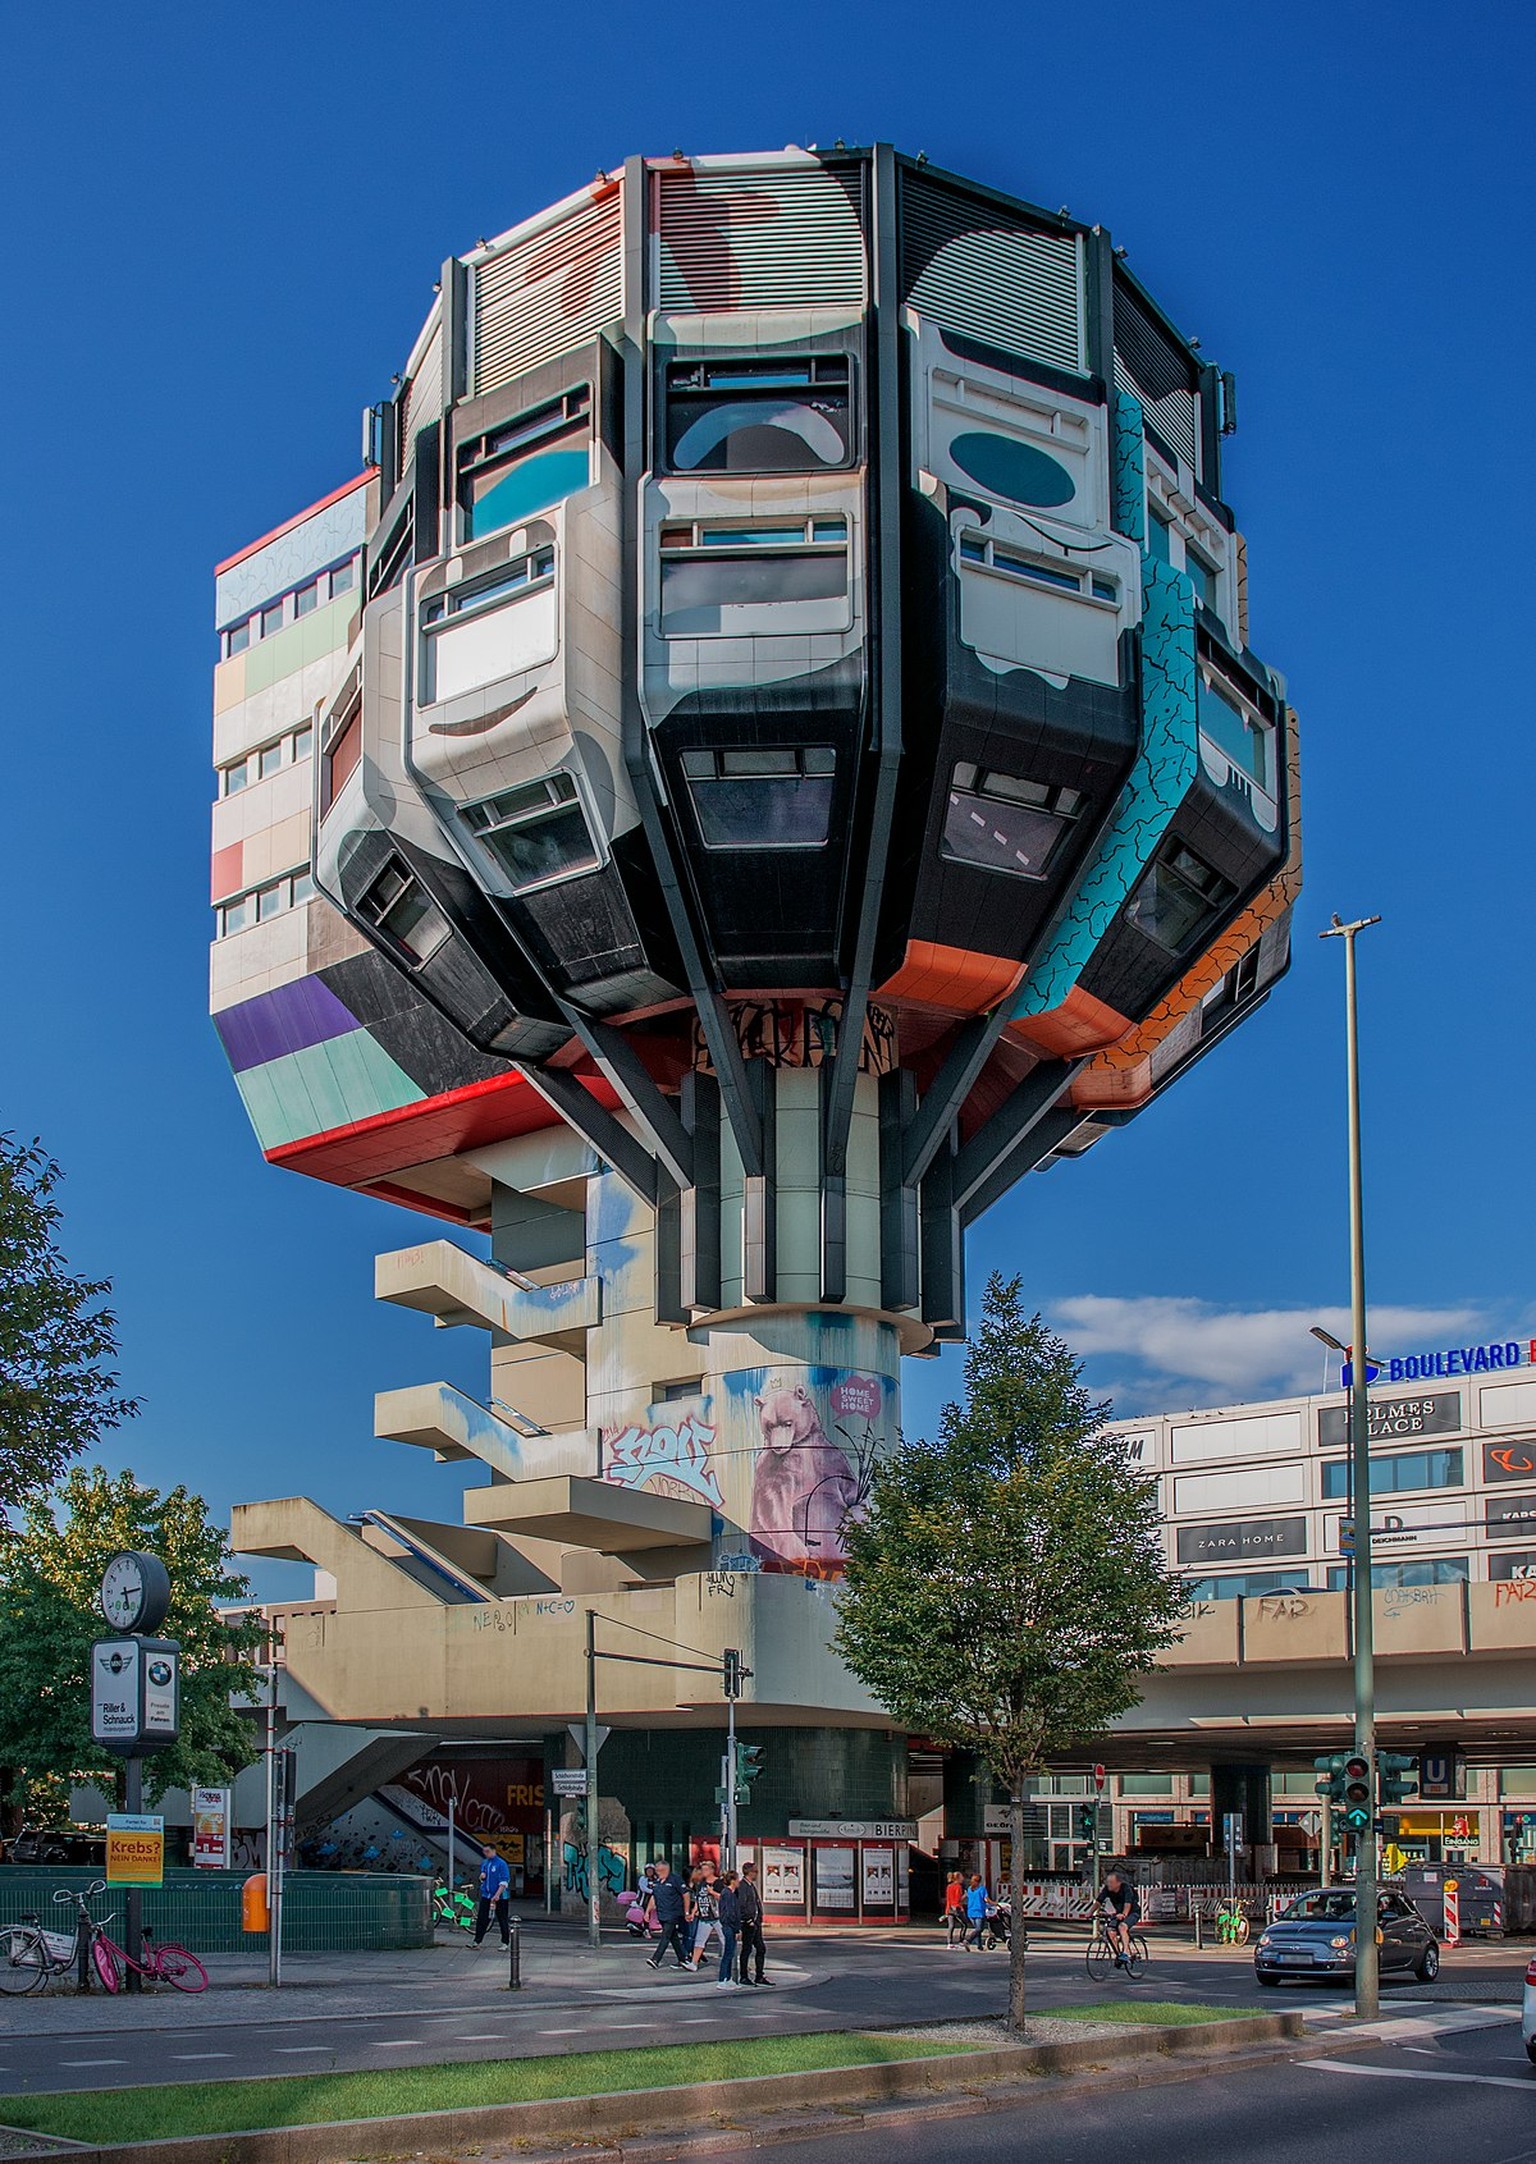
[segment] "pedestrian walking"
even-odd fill
[[[765,1951],[763,1928],[763,1904],[757,1881],[757,1865],[749,1863],[743,1867],[737,1887],[738,1923],[740,1942],[740,1981],[744,1985],[772,1988],[772,1979],[764,1977]],[[749,1966],[755,1966],[755,1975],[749,1975]]]
[[[658,1862],[653,1897],[656,1918],[662,1932],[661,1941],[648,1963],[654,1969],[659,1969],[669,1948],[673,1952],[677,1968],[687,1968],[688,1962],[685,1929],[687,1917],[688,1890],[684,1880],[662,1859]]]
[[[944,1894],[943,1916],[947,1934],[947,1947],[952,1950],[958,1945],[963,1945],[966,1936],[965,1897],[964,1879],[959,1871],[948,1873]]]
[[[733,1870],[726,1873],[718,1891],[718,1913],[722,1939],[722,1947],[716,1988],[741,1988],[733,1973],[741,1922],[740,1882],[738,1873]]]
[[[696,1970],[700,1969],[712,1938],[718,1938],[724,1945],[724,1932],[719,1903],[720,1889],[710,1867],[698,1874],[691,1890],[692,1929],[691,1950],[692,1966]]]
[[[499,1925],[501,1939],[504,1946],[510,1942],[509,1917],[510,1872],[506,1862],[492,1845],[486,1844],[483,1849],[483,1859],[479,1876],[479,1894],[473,1943],[478,1947],[485,1938],[493,1912]]]
[[[982,1876],[973,1874],[965,1895],[965,1911],[970,1929],[966,1944],[969,1951],[983,1952],[983,1938],[987,1928],[989,1897]]]

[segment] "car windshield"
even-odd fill
[[[1328,1889],[1303,1895],[1293,1902],[1283,1913],[1281,1921],[1316,1920],[1353,1922],[1355,1914],[1355,1898],[1352,1891],[1345,1889]]]

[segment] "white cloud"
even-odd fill
[[[1200,1299],[1171,1296],[1120,1298],[1082,1294],[1051,1303],[1050,1320],[1078,1356],[1134,1359],[1144,1371],[1135,1388],[1141,1393],[1169,1393],[1183,1386],[1182,1403],[1216,1402],[1337,1387],[1337,1355],[1324,1385],[1324,1350],[1308,1333],[1314,1322],[1347,1343],[1351,1324],[1348,1308],[1319,1305],[1286,1309],[1230,1310]],[[1371,1350],[1379,1355],[1451,1343],[1482,1328],[1485,1320],[1476,1307],[1372,1306],[1369,1311]]]

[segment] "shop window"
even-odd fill
[[[1165,842],[1133,891],[1126,913],[1128,921],[1172,956],[1181,956],[1236,896],[1233,885],[1179,841]]]
[[[413,965],[420,966],[430,959],[450,936],[450,926],[420,882],[399,857],[392,855],[358,900],[357,913],[382,932],[391,944]]]
[[[666,458],[673,471],[716,473],[804,472],[845,467],[851,462],[853,439],[849,362],[845,356],[785,357],[771,359],[674,362],[666,368]]]
[[[811,848],[825,845],[830,831],[836,760],[831,746],[767,748],[697,749],[684,752],[681,759],[705,848]]]
[[[1043,784],[958,762],[952,772],[941,850],[945,857],[1022,877],[1042,878],[1058,845],[1079,814],[1083,798],[1075,789]]]
[[[693,523],[669,524],[661,529],[661,629],[666,636],[696,637],[810,633],[845,629],[848,621],[848,526],[845,518],[812,518],[728,527],[710,527]]]
[[[1464,1584],[1470,1579],[1468,1558],[1441,1558],[1372,1564],[1372,1590],[1392,1588]],[[1331,1565],[1328,1570],[1328,1591],[1346,1591],[1351,1581],[1348,1565]]]
[[[1267,793],[1273,793],[1275,774],[1275,732],[1269,723],[1251,712],[1206,676],[1201,677],[1197,694],[1199,728],[1242,772]]]
[[[589,387],[581,386],[465,443],[458,452],[458,492],[463,540],[472,540],[517,524],[590,483],[591,400]]]
[[[601,861],[572,777],[562,772],[464,808],[462,815],[465,824],[506,875],[515,894],[595,870]]]
[[[1287,1592],[1305,1592],[1310,1590],[1307,1567],[1299,1566],[1296,1570],[1217,1574],[1186,1580],[1187,1596],[1191,1602],[1256,1597]]]
[[[1370,1470],[1370,1491],[1373,1496],[1427,1489],[1463,1486],[1463,1452],[1458,1448],[1402,1453],[1372,1459]],[[1323,1463],[1323,1500],[1341,1500],[1350,1493],[1349,1460],[1342,1458]]]

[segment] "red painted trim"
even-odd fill
[[[447,1201],[389,1181],[379,1181],[357,1190],[378,1199],[467,1227],[477,1225],[477,1214]]]
[[[373,476],[366,472],[337,488],[289,518],[266,534],[246,545],[215,566],[216,577],[252,555],[276,539],[291,531],[312,516],[333,504],[359,487],[366,486]]]
[[[267,1162],[340,1185],[371,1190],[403,1169],[560,1124],[558,1115],[521,1074],[515,1071],[267,1150]],[[618,1103],[616,1091],[595,1077],[582,1078],[597,1101],[612,1110]],[[412,1206],[454,1220],[459,1206],[412,1195]]]

